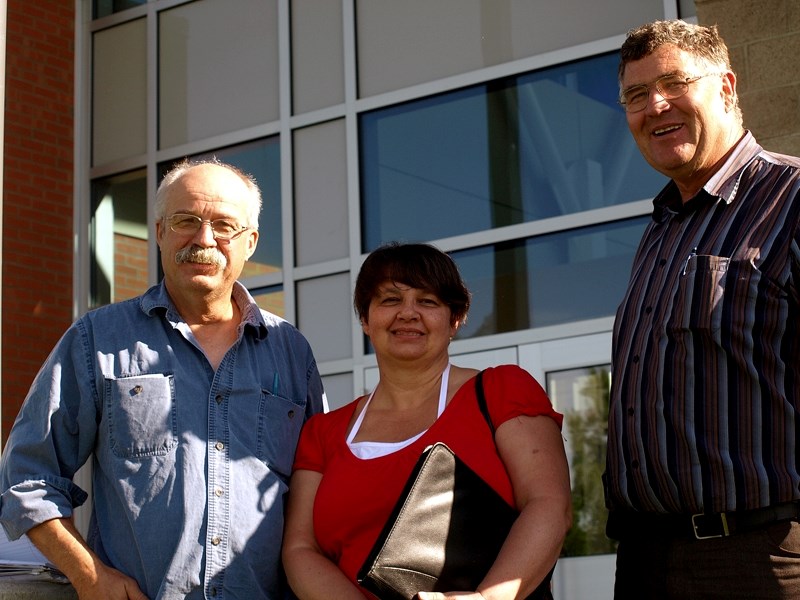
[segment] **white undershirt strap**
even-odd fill
[[[405,440],[398,442],[363,441],[357,442],[353,441],[362,424],[365,415],[375,392],[374,388],[356,420],[347,438],[346,442],[353,454],[362,459],[368,459],[387,455],[397,451],[411,444],[422,436],[428,430],[425,430],[414,436]],[[442,374],[437,413],[437,418],[441,415],[446,406],[450,366],[449,362]]]

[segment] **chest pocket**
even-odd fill
[[[304,419],[305,411],[305,406],[262,389],[259,405],[257,451],[259,457],[278,475],[287,480],[291,473],[296,446]]]
[[[175,448],[177,441],[177,424],[173,375],[156,374],[155,375],[135,376],[105,380],[106,413],[108,417],[109,437],[111,448],[115,456],[122,458],[132,458],[165,455]]]
[[[698,255],[690,257],[686,264],[685,272],[680,282],[668,328],[674,331],[689,331],[710,333],[716,337],[721,329],[727,329],[745,324],[732,322],[746,314],[743,307],[754,302],[759,293],[759,285],[766,282],[762,277],[762,273],[748,261],[715,256]]]

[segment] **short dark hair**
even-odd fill
[[[677,19],[651,22],[629,31],[627,37],[620,50],[620,60],[618,76],[621,83],[626,64],[646,57],[663,45],[670,44],[724,70],[731,70],[728,48],[720,35],[716,25],[705,26],[692,24]]]
[[[452,323],[465,321],[470,305],[470,293],[462,279],[456,263],[448,254],[429,244],[391,242],[381,246],[369,254],[361,268],[356,281],[354,293],[354,310],[361,320],[367,320],[370,303],[377,293],[380,285],[387,281],[395,282],[432,292],[450,308]]]

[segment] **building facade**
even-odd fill
[[[610,598],[614,551],[603,535],[604,514],[600,487],[613,315],[624,288],[633,252],[650,213],[652,197],[666,182],[640,158],[617,102],[617,51],[628,29],[650,20],[675,17],[718,25],[732,52],[746,124],[767,149],[800,155],[800,75],[793,60],[800,49],[800,6],[793,0],[410,0],[77,0],[7,1],[2,268],[2,440],[6,436],[38,367],[71,321],[92,307],[134,296],[160,279],[152,206],[160,176],[181,158],[216,156],[254,174],[265,193],[259,247],[241,279],[262,306],[296,323],[313,345],[332,407],[339,406],[373,387],[376,364],[352,310],[352,287],[364,254],[388,240],[427,241],[453,253],[474,296],[472,314],[450,349],[457,364],[480,367],[509,362],[524,366],[545,385],[558,409],[566,414],[565,433],[572,466],[577,518],[555,580],[559,598]]]

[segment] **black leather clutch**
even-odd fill
[[[440,591],[475,590],[493,563],[517,515],[517,511],[466,465],[444,443],[436,443],[422,454],[392,514],[358,575],[359,583],[383,600],[411,600],[418,591]]]

